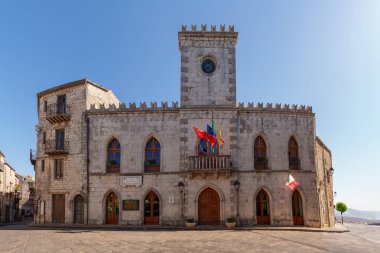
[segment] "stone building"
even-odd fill
[[[9,222],[14,221],[15,213],[17,218],[17,206],[18,196],[17,191],[18,181],[15,170],[12,166],[5,161],[5,156],[0,150],[0,223]]]
[[[112,91],[86,79],[54,87],[37,94],[38,116],[38,134],[36,160],[36,202],[39,210],[35,218],[35,223],[72,223],[138,225],[144,224],[183,225],[186,218],[194,218],[199,225],[223,225],[228,217],[235,216],[241,226],[261,224],[288,226],[299,225],[314,227],[329,227],[334,225],[331,152],[315,134],[315,114],[309,106],[254,103],[236,103],[236,46],[238,34],[233,26],[207,29],[203,24],[200,31],[193,25],[189,31],[185,25],[178,34],[181,62],[180,103],[125,104],[120,102]],[[286,184],[293,177],[299,184],[291,190]],[[202,136],[196,137],[193,127],[200,129]],[[206,132],[206,124],[210,125],[212,129]]]
[[[19,205],[18,209],[20,210],[20,214],[23,216],[29,216],[33,215],[34,209],[33,199],[34,197],[35,181],[34,177],[30,176],[24,176],[17,174],[17,175],[19,179]]]

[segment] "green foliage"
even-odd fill
[[[336,205],[336,210],[340,212],[341,214],[341,222],[343,226],[343,215],[342,215],[347,209],[347,208],[346,204],[342,202],[338,202]]]
[[[237,221],[236,217],[232,216],[231,216],[227,218],[227,222],[229,223],[233,223]]]
[[[186,222],[189,223],[195,223],[195,222],[194,218],[187,218]]]
[[[340,212],[341,212],[341,214],[345,212],[347,209],[347,208],[346,204],[342,202],[338,202],[336,205],[336,210]]]

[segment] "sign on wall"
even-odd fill
[[[170,194],[168,200],[169,204],[174,204],[174,200],[175,198],[174,194]]]
[[[123,200],[123,210],[128,211],[132,211],[139,210],[139,200]]]
[[[134,186],[138,187],[142,185],[142,176],[121,176],[120,179],[120,185],[123,186]]]

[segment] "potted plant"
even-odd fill
[[[187,218],[186,221],[186,227],[191,228],[195,227],[196,226],[196,222],[195,222],[194,218]]]
[[[235,228],[236,226],[236,224],[237,220],[235,216],[231,216],[227,218],[226,223],[226,227],[229,228]]]

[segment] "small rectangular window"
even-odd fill
[[[62,179],[63,177],[63,160],[61,159],[57,159],[55,160],[54,171],[54,175],[55,179]]]
[[[41,160],[41,172],[44,172],[45,170],[45,160]]]
[[[46,114],[47,110],[47,101],[44,101],[44,111]]]
[[[43,138],[42,143],[45,144],[46,144],[46,132],[43,132]]]

